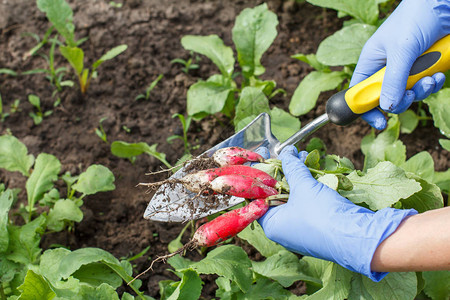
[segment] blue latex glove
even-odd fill
[[[376,212],[356,205],[347,199],[341,196],[335,191],[314,179],[304,163],[307,153],[303,151],[298,155],[296,148],[288,145],[281,153],[279,157],[290,188],[290,196],[287,203],[270,209],[259,221],[267,237],[294,252],[323,259],[334,262],[348,269],[365,275],[374,281],[380,281],[387,273],[372,272],[370,266],[373,255],[378,245],[391,234],[395,231],[404,218],[417,213],[414,209],[402,210],[386,208]]]
[[[416,100],[422,100],[442,88],[445,78],[444,73],[437,73],[430,77],[426,77],[418,81],[412,89],[405,92],[406,83],[409,72],[415,60],[438,40],[450,33],[450,2],[446,0],[403,0],[394,11],[367,42],[364,46],[350,84],[352,86],[367,78],[386,65],[386,71],[382,87],[380,99],[380,108],[388,112],[397,113],[403,112]],[[361,116],[371,125],[378,129],[385,129],[386,121],[383,115],[377,108]]]

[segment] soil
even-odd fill
[[[149,267],[149,259],[167,253],[167,244],[176,237],[184,225],[175,223],[157,223],[143,219],[143,213],[152,195],[145,193],[145,188],[136,187],[136,183],[149,181],[145,173],[160,170],[164,165],[154,157],[140,155],[135,162],[113,156],[110,150],[110,143],[117,140],[157,144],[157,151],[165,154],[168,161],[174,165],[184,152],[184,143],[178,139],[169,144],[166,139],[175,134],[182,134],[181,122],[173,114],[186,114],[186,93],[190,85],[217,72],[216,67],[205,57],[199,61],[199,69],[184,73],[181,65],[170,63],[175,58],[189,59],[190,55],[181,45],[180,40],[185,34],[202,35],[217,34],[231,47],[231,30],[236,16],[246,7],[254,7],[262,2],[254,0],[244,1],[170,0],[162,2],[158,0],[125,0],[121,8],[112,7],[107,0],[71,0],[77,39],[90,37],[81,45],[85,52],[85,64],[90,65],[107,50],[120,44],[128,44],[127,51],[99,67],[97,78],[93,80],[86,95],[81,95],[77,85],[53,96],[54,88],[43,74],[12,76],[0,74],[0,90],[4,109],[8,111],[15,99],[20,99],[20,111],[13,114],[0,124],[0,133],[10,132],[26,144],[30,153],[36,156],[42,152],[54,154],[62,162],[62,173],[78,174],[93,164],[102,164],[114,172],[116,190],[85,197],[83,221],[77,225],[73,233],[62,233],[46,236],[41,245],[44,249],[52,244],[62,244],[74,249],[85,247],[97,247],[107,250],[117,257],[131,257],[149,246],[150,250],[141,258],[135,261],[135,275]],[[269,0],[268,7],[279,16],[278,37],[261,60],[267,71],[261,78],[274,80],[288,94],[275,96],[271,103],[287,110],[289,101],[298,84],[312,69],[307,65],[290,57],[297,53],[315,53],[320,42],[341,27],[343,19],[338,19],[335,12],[293,1]],[[49,25],[43,13],[30,0],[5,0],[0,3],[0,68],[7,68],[20,72],[49,67],[42,56],[27,57],[27,52],[38,43],[30,34],[36,34],[42,38]],[[350,158],[357,168],[362,168],[363,158],[360,148],[361,138],[371,131],[366,124],[359,120],[345,128],[328,125],[315,134],[328,145],[328,152]],[[231,135],[234,130],[226,117],[217,115],[192,124],[188,134],[190,144],[199,147],[192,151],[195,156]],[[449,169],[448,154],[437,144],[441,134],[430,124],[416,130],[413,134],[400,137],[407,145],[408,157],[420,151],[428,151],[435,160],[435,168],[440,171]],[[159,298],[158,281],[178,278],[167,270],[169,265],[157,264],[153,271],[142,276],[144,293]],[[35,110],[27,100],[29,93],[40,97],[43,111],[54,110],[37,127],[28,114]],[[10,187],[24,187],[25,179],[20,174],[0,171],[0,180]],[[300,119],[304,125],[324,112],[324,104],[330,93],[323,93],[315,109]],[[164,76],[147,100],[134,101],[160,73]],[[214,276],[204,276],[203,298],[213,298],[215,291]],[[108,142],[102,141],[95,132],[101,118]],[[71,67],[57,54],[55,65]],[[186,254],[190,259],[202,259],[196,250]],[[257,260],[258,254],[250,247],[246,246],[249,255]],[[297,283],[291,290],[301,293],[302,285]],[[58,97],[62,100],[59,106],[52,107]],[[165,175],[157,175],[154,180],[163,180]],[[47,44],[40,53],[49,53]],[[123,286],[120,291],[133,292]],[[65,79],[73,75],[71,68]]]

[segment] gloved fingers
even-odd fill
[[[312,176],[309,170],[301,160],[299,159],[297,149],[293,146],[286,146],[282,151],[279,156],[282,162],[283,173],[285,174],[287,182],[292,189],[299,187],[300,185],[305,188],[307,187],[310,188],[318,183]],[[301,154],[303,159],[304,155],[305,154]]]
[[[253,152],[259,153],[257,154],[261,155],[264,159],[266,159],[270,158],[270,153],[268,148],[264,147],[260,147],[258,148]]]
[[[419,101],[424,99],[428,97],[434,90],[436,85],[436,80],[432,77],[428,77],[428,76],[419,80],[412,88],[415,94],[415,100],[413,101]]]
[[[399,103],[395,109],[393,109],[392,113],[399,114],[405,112],[410,106],[416,97],[414,91],[410,90],[407,90],[404,94],[402,99]]]
[[[364,120],[371,126],[378,130],[383,130],[387,125],[387,121],[384,115],[378,108],[375,108],[367,112],[362,115],[362,119]]]
[[[446,76],[443,73],[439,72],[432,75],[432,77],[435,81],[435,87],[432,93],[435,93],[439,91],[443,86],[446,80]]]
[[[405,91],[408,75],[414,61],[411,57],[411,54],[402,53],[400,50],[399,52],[388,55],[385,73],[381,90],[380,99],[380,107],[387,112],[396,113],[401,110],[397,108],[404,100]]]

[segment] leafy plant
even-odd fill
[[[97,68],[104,62],[112,59],[123,52],[127,49],[127,45],[121,45],[113,48],[108,51],[96,61],[92,64],[91,69],[85,68],[84,61],[84,51],[77,46],[83,41],[75,41],[75,27],[72,21],[73,15],[73,11],[66,1],[62,0],[53,1],[51,0],[37,0],[37,5],[40,10],[45,13],[52,25],[64,39],[65,44],[60,46],[59,49],[61,53],[67,60],[74,70],[77,76],[82,94],[85,94],[90,84],[91,80],[97,76]]]
[[[163,74],[160,74],[154,81],[150,83],[150,84],[147,88],[145,92],[145,94],[140,94],[134,99],[137,100],[143,99],[147,100],[149,99],[151,91],[155,88],[159,81],[163,78]]]
[[[30,118],[31,116],[33,120],[35,125],[39,125],[43,120],[43,118],[48,116],[52,114],[53,112],[54,111],[50,110],[43,112],[41,108],[40,98],[36,95],[30,94],[28,97],[28,101],[36,108],[36,112],[29,112]]]
[[[276,85],[274,81],[258,79],[266,71],[260,61],[264,53],[270,46],[277,34],[276,27],[278,23],[276,15],[269,11],[265,3],[254,8],[248,8],[243,10],[236,19],[232,32],[232,37],[237,53],[237,60],[241,69],[239,74],[235,73],[234,67],[235,61],[232,48],[225,45],[221,38],[216,35],[202,36],[195,36],[189,35],[182,38],[181,43],[186,50],[193,51],[206,56],[218,67],[220,74],[213,75],[205,81],[201,80],[190,87],[187,93],[187,111],[190,116],[197,119],[220,112],[233,119],[237,131],[253,119],[255,115],[265,111],[270,114],[277,130],[285,135],[292,134],[300,128],[300,122],[279,108],[271,110],[267,100],[283,90],[275,89]],[[240,74],[242,83],[239,88],[235,79]],[[275,125],[283,124],[281,128]]]
[[[107,135],[103,127],[103,120],[104,122],[107,118],[108,117],[104,117],[99,120],[99,126],[95,130],[96,135],[106,143],[108,143],[107,136]]]
[[[154,157],[159,160],[165,165],[169,168],[173,168],[170,164],[166,159],[166,155],[157,151],[156,149],[158,145],[154,144],[150,146],[146,142],[133,143],[129,143],[122,141],[114,141],[111,145],[111,150],[112,154],[118,157],[125,158],[129,159],[133,164],[136,159],[136,157],[144,153],[148,154],[150,156]]]
[[[183,59],[179,58],[174,59],[170,62],[171,64],[178,63],[183,65],[184,67],[182,68],[183,72],[187,74],[190,70],[198,69],[199,67],[200,66],[196,63],[195,62],[199,60],[198,56],[194,57],[193,52],[192,50],[190,53],[190,57],[187,61]]]
[[[172,115],[172,119],[173,118],[177,117],[180,121],[182,125],[182,130],[183,134],[182,136],[178,135],[173,135],[167,138],[167,142],[171,142],[176,139],[180,139],[183,140],[184,146],[184,153],[186,154],[190,154],[191,150],[191,146],[188,140],[187,132],[188,132],[192,119],[191,115],[190,117],[189,115],[186,119],[184,115],[180,114],[176,114]]]
[[[124,282],[131,281],[132,267],[128,260],[120,261],[104,250],[96,248],[84,248],[73,251],[60,247],[49,250],[40,249],[40,242],[43,235],[52,232],[59,232],[66,228],[73,229],[73,224],[82,220],[83,214],[80,208],[85,196],[115,189],[114,176],[106,167],[99,165],[92,165],[84,172],[77,176],[65,174],[61,177],[67,185],[68,197],[61,197],[61,192],[54,187],[54,182],[59,179],[61,165],[58,159],[51,154],[41,153],[36,158],[28,152],[26,146],[13,136],[5,135],[0,137],[0,167],[12,172],[18,171],[27,177],[25,187],[27,199],[25,207],[19,207],[19,212],[24,218],[24,225],[15,224],[16,218],[9,218],[10,211],[16,203],[21,203],[18,189],[5,189],[4,185],[0,184],[0,295],[1,299],[29,299],[38,296],[43,299],[64,298],[69,299],[96,298],[119,299],[116,290]],[[140,299],[148,299],[139,290],[141,282],[137,281],[130,285]],[[46,209],[38,215],[35,207],[38,203]],[[125,293],[122,299],[135,299],[132,295]]]

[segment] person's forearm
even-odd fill
[[[446,270],[450,270],[450,207],[433,210],[406,218],[400,225],[397,230],[382,242],[377,248],[374,254],[371,264],[372,271],[381,272]]]

